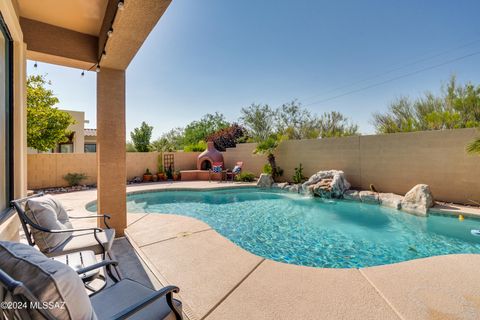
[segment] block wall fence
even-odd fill
[[[435,198],[443,201],[468,204],[472,200],[480,201],[480,155],[470,155],[465,150],[466,145],[480,134],[476,129],[459,129],[455,130],[433,131],[337,138],[283,141],[276,152],[277,163],[284,171],[283,180],[290,180],[298,164],[302,163],[305,175],[309,176],[320,170],[336,169],[343,170],[355,189],[368,189],[371,183],[381,192],[391,192],[403,195],[416,184],[423,183],[430,185]],[[96,183],[96,154],[29,154],[28,159],[28,188],[35,189],[56,186],[64,186],[65,182],[62,177],[69,172],[84,172],[90,177],[86,183]],[[249,171],[259,175],[266,161],[265,156],[252,154],[256,144],[240,144],[223,153],[226,168],[233,168],[237,161],[244,161],[244,171]],[[127,178],[131,179],[135,176],[141,176],[146,168],[156,173],[159,152],[149,153],[127,153]],[[196,169],[197,152],[174,152],[176,170]]]

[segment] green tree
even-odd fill
[[[157,151],[170,152],[178,150],[182,150],[184,148],[185,142],[184,132],[183,128],[175,128],[161,135],[159,138],[152,142],[152,148]]]
[[[475,86],[470,83],[460,86],[456,83],[456,79],[453,75],[446,87],[442,87],[441,93],[438,95],[428,92],[422,97],[412,100],[407,97],[402,97],[392,102],[389,107],[387,113],[374,113],[372,122],[376,129],[377,133],[384,133],[405,132],[429,130],[438,130],[460,128],[476,127],[480,126],[480,86]]]
[[[131,141],[127,141],[126,144],[126,152],[137,152],[137,150],[136,150],[134,145]]]
[[[149,152],[150,150],[150,141],[152,133],[153,127],[148,125],[146,122],[142,122],[141,126],[139,128],[135,128],[130,134],[133,143],[137,152]]]
[[[318,131],[317,137],[323,138],[348,136],[359,135],[358,129],[358,125],[349,123],[348,118],[342,114],[335,111],[331,111],[333,112],[325,113],[316,120],[316,127]]]
[[[275,115],[277,133],[278,133],[284,136],[288,139],[306,139],[317,138],[319,134],[318,126],[316,126],[317,122],[317,117],[300,105],[297,100],[292,101],[292,102],[284,104],[276,110]]]
[[[54,94],[52,90],[45,87],[52,84],[46,80],[46,76],[38,75],[32,75],[27,78],[27,145],[30,147],[40,151],[48,151],[56,147],[57,143],[67,142],[70,134],[68,127],[75,123],[74,119],[67,113],[58,109],[53,106],[59,102],[58,98]]]
[[[249,136],[251,137],[254,142],[258,142],[267,140],[274,132],[275,111],[268,105],[253,104],[246,108],[241,108],[241,113],[240,122],[247,128]]]
[[[184,145],[196,145],[201,141],[205,141],[208,136],[220,130],[230,126],[230,122],[227,122],[223,114],[217,112],[213,114],[207,114],[203,116],[200,120],[191,122],[185,127],[184,132]]]

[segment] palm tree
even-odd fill
[[[276,135],[271,135],[269,138],[258,143],[256,148],[254,151],[255,154],[262,154],[267,156],[268,163],[270,164],[272,171],[272,177],[275,181],[275,179],[278,175],[278,170],[274,153],[276,150],[281,141],[279,137]]]
[[[467,151],[470,153],[475,153],[480,154],[480,137],[477,138],[467,145]]]

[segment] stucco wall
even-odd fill
[[[371,183],[380,191],[404,194],[416,184],[421,183],[429,184],[436,199],[450,202],[469,203],[469,199],[480,200],[480,156],[466,154],[465,146],[480,133],[474,129],[455,130],[420,132],[338,138],[285,141],[281,143],[276,153],[277,163],[284,171],[283,179],[291,180],[295,167],[302,163],[305,175],[309,176],[320,170],[335,169],[343,170],[354,187],[368,189]],[[235,161],[244,161],[246,170],[259,174],[267,159],[252,154],[255,145],[244,144],[228,150],[225,154],[226,167],[232,167]]]
[[[470,155],[465,152],[465,146],[479,133],[474,129],[462,129],[458,130],[437,131],[354,137],[289,141],[282,142],[277,152],[277,161],[279,166],[284,169],[284,179],[291,180],[295,167],[302,163],[305,175],[309,176],[320,170],[335,169],[343,170],[354,187],[368,189],[370,184],[374,184],[379,191],[403,194],[416,184],[425,183],[430,185],[435,197],[440,200],[467,204],[469,199],[480,200],[480,156]],[[94,183],[96,179],[96,161],[95,154],[70,155],[66,154],[41,154],[28,156],[28,188],[37,188],[64,185],[63,175],[69,172],[86,172],[90,177],[88,183]],[[252,154],[256,144],[240,144],[223,153],[226,167],[232,169],[237,161],[244,161],[244,171],[260,174],[266,161],[265,156]],[[142,174],[147,167],[153,172],[157,171],[158,152],[150,153],[127,153],[127,175],[129,179]],[[187,170],[196,168],[197,152],[175,152],[175,166],[177,170]]]
[[[68,173],[84,173],[88,175],[88,179],[82,183],[91,184],[96,183],[97,178],[96,153],[84,153],[82,154],[28,154],[28,189],[37,189],[50,187],[67,186],[67,182],[62,177]],[[127,167],[127,179],[131,179],[136,176],[141,176],[147,168],[153,173],[157,173],[158,152],[140,153],[127,153],[126,161]],[[196,159],[199,153],[195,152],[175,152],[174,155],[176,169],[181,170],[194,169],[196,165]],[[115,174],[114,169],[110,174]]]

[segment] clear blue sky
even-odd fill
[[[436,91],[454,73],[461,82],[468,81],[480,84],[480,54],[377,86],[379,82],[399,77],[480,51],[480,24],[478,20],[480,0],[404,0],[342,0],[249,0],[237,1],[215,0],[174,0],[128,68],[127,73],[127,134],[144,120],[154,126],[154,138],[173,127],[182,126],[206,113],[221,112],[231,121],[237,120],[241,108],[255,102],[276,106],[296,98],[316,114],[337,109],[359,124],[362,133],[373,133],[370,121],[372,112],[385,110],[393,99],[401,95],[418,96],[427,90]],[[82,78],[79,70],[39,63],[36,70],[30,60],[27,73],[47,74],[60,101],[59,108],[85,111],[91,127],[95,127],[96,89],[96,74],[90,71]],[[339,95],[374,85],[370,88],[335,98]]]

